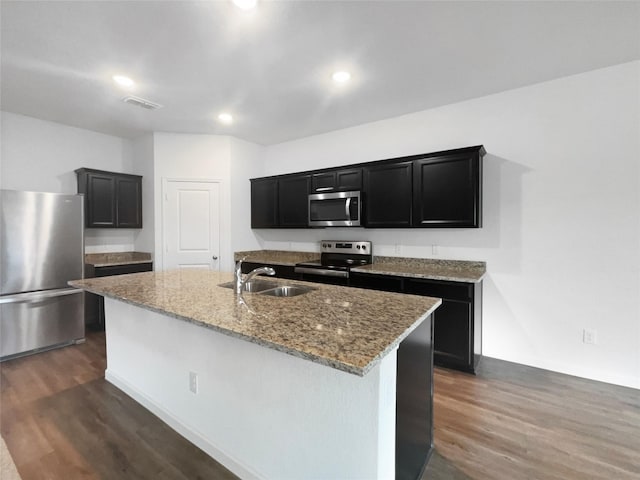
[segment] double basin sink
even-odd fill
[[[257,293],[258,294],[279,297],[292,297],[307,293],[317,288],[299,285],[279,285],[274,282],[256,279],[257,280],[251,280],[243,285],[243,292]],[[228,282],[218,285],[225,288],[234,288],[235,282]]]

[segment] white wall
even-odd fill
[[[341,371],[123,302],[105,297],[108,369],[105,378],[149,409],[173,428],[243,479],[303,480],[308,479],[347,479],[378,480],[394,478],[395,464],[395,432],[397,349],[390,352],[363,377]],[[197,395],[188,390],[190,371],[197,374]]]
[[[152,259],[155,253],[155,220],[154,207],[155,203],[154,166],[154,141],[152,133],[132,140],[133,174],[142,175],[142,190],[143,196],[142,200],[143,222],[143,227],[135,237],[135,250],[152,253]]]
[[[200,135],[165,133],[153,133],[153,140],[155,205],[154,207],[155,245],[155,269],[163,270],[162,247],[162,183],[164,179],[212,179],[221,181],[221,199],[220,264],[220,271],[231,271],[233,266],[233,254],[231,246],[230,208],[230,142],[229,137],[212,135]]]
[[[3,189],[76,194],[77,188],[75,169],[83,167],[130,173],[132,169],[132,160],[129,149],[129,142],[121,138],[25,116],[1,111],[0,183]],[[134,249],[134,240],[138,230],[120,229],[87,229],[85,237],[86,253],[100,251],[125,251]]]
[[[261,176],[264,168],[263,157],[265,147],[230,137],[231,199],[231,239],[233,251],[245,251],[259,249],[260,245],[257,235],[258,231],[251,230],[250,223],[245,219],[250,219],[251,211],[250,192],[251,192],[249,179]]]
[[[437,258],[486,260],[489,273],[484,283],[484,351],[485,355],[594,379],[640,388],[640,151],[640,62],[632,62],[418,113],[267,147],[263,176],[482,144],[486,147],[484,179],[484,228],[477,230],[376,230],[354,229],[299,230],[255,230],[263,247],[316,250],[320,238],[371,239],[377,254],[422,257],[433,257],[432,245],[439,246]],[[582,342],[583,327],[597,330],[597,345],[587,345]]]

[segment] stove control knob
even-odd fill
[[[357,245],[356,248],[359,249],[362,247],[359,245]]]
[[[366,249],[366,245],[362,245],[361,249],[362,248],[364,251]]]

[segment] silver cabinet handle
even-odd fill
[[[217,260],[218,258],[218,256],[214,256],[216,255],[212,256],[213,261],[214,260]]]

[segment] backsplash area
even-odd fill
[[[134,250],[135,237],[138,231],[131,229],[97,229],[85,229],[85,254],[98,253],[125,252]]]

